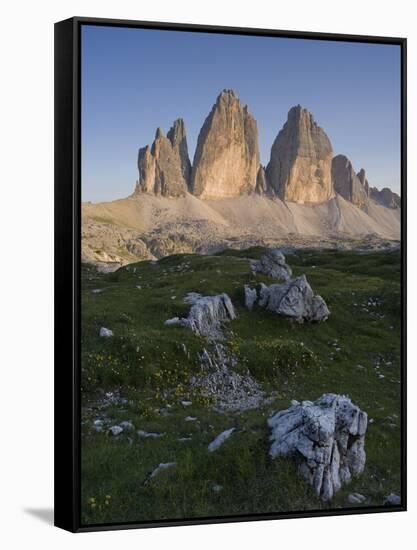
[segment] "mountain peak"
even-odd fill
[[[193,193],[202,198],[220,198],[231,197],[249,193],[254,191],[256,187],[259,164],[258,134],[256,121],[247,108],[243,107],[239,99],[233,90],[224,89],[219,95],[204,123],[199,134],[192,170],[191,187]]]
[[[318,203],[328,201],[333,195],[331,176],[332,147],[329,139],[323,129],[318,126],[311,113],[300,105],[296,105],[289,110],[287,120],[273,143],[270,160],[266,170],[266,175],[269,189],[283,200],[301,203]]]
[[[152,147],[146,146],[139,149],[138,157],[139,180],[136,188],[136,193],[145,192],[173,197],[184,196],[188,189],[191,171],[191,164],[189,160],[184,121],[178,118],[173,124],[166,136],[161,128],[157,129]]]

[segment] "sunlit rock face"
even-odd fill
[[[266,169],[266,177],[269,191],[283,200],[292,202],[312,204],[325,202],[334,196],[331,174],[331,168],[333,151],[330,141],[323,129],[317,125],[311,113],[299,105],[290,109],[287,120],[274,142],[271,149],[270,161]]]
[[[199,134],[193,165],[191,183],[191,192],[198,197],[205,199],[227,198],[251,193],[256,190],[259,167],[259,154],[257,125],[254,118],[249,112],[247,106],[243,106],[233,90],[224,90],[218,97]]]

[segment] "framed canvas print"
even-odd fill
[[[406,396],[405,349],[406,39],[79,18],[74,18],[55,24],[55,192],[56,196],[55,525],[74,531],[393,511],[406,510]]]

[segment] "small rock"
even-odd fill
[[[224,431],[215,438],[208,446],[208,452],[212,452],[218,449],[232,434],[235,431],[235,427]]]
[[[392,505],[394,506],[401,505],[401,498],[399,495],[392,493],[388,494],[390,495],[385,496],[383,501],[384,505]]]
[[[139,437],[146,438],[151,438],[155,439],[163,437],[165,435],[164,433],[148,432],[147,432],[143,430],[138,430],[137,433]]]
[[[157,468],[156,468],[150,473],[146,479],[145,478],[144,485],[145,485],[160,472],[169,468],[176,466],[177,462],[170,462],[168,463],[160,463]]]
[[[365,496],[360,494],[361,493],[350,493],[347,498],[347,502],[350,504],[362,504],[364,501],[365,503],[366,498]]]
[[[105,291],[103,290],[105,289],[93,289],[91,292],[94,294],[99,294]]]
[[[123,429],[124,430],[129,431],[133,431],[134,429],[134,425],[129,421],[123,421],[119,424]]]
[[[183,442],[190,441],[193,439],[190,437],[181,437],[183,438],[178,438],[178,441]]]
[[[219,493],[223,490],[223,486],[218,484],[213,484],[212,487],[212,491],[215,493]]]
[[[109,432],[114,436],[118,436],[119,434],[123,432],[123,428],[121,426],[117,425],[116,425],[109,428]]]
[[[181,321],[179,317],[175,317],[164,321],[164,325],[169,326],[173,326],[181,324]]]
[[[192,402],[190,401],[181,401],[181,403],[184,407],[188,407],[192,405]]]
[[[187,422],[192,422],[197,420],[197,417],[195,417],[187,416],[184,420]]]
[[[114,336],[113,331],[107,328],[103,327],[101,327],[99,332],[99,336],[102,337],[109,338],[107,337],[112,337]]]
[[[259,305],[264,308],[275,313],[292,318],[300,322],[304,321],[319,322],[326,321],[330,314],[330,312],[323,298],[314,293],[305,276],[303,275],[283,284],[273,284],[269,286],[261,283]]]
[[[285,257],[281,251],[277,248],[267,249],[265,254],[258,260],[251,260],[251,269],[253,274],[262,273],[267,275],[270,277],[288,282],[291,278],[292,272],[291,268],[286,264]]]
[[[141,290],[142,288],[142,286],[140,285],[136,285],[136,289],[137,289]]]

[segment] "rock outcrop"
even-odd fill
[[[258,273],[262,273],[272,278],[287,282],[291,279],[292,271],[290,267],[286,264],[285,257],[279,249],[273,248],[268,250],[259,260],[251,260],[251,269],[254,274]]]
[[[292,318],[300,322],[306,321],[315,322],[321,322],[326,320],[331,315],[326,303],[322,297],[314,293],[305,276],[306,275],[302,275],[284,284],[274,284],[267,286],[261,283],[259,305],[277,314]]]
[[[332,147],[329,139],[323,129],[318,126],[313,117],[307,110],[299,105],[290,109],[287,121],[272,145],[270,161],[266,169],[266,177],[269,190],[283,200],[299,203],[321,203],[329,200],[334,195],[331,177]]]
[[[368,205],[369,183],[367,187],[367,182],[364,170],[361,170],[358,175],[355,172],[351,163],[347,157],[343,155],[338,155],[333,158],[332,165],[332,179],[335,192],[339,194],[344,198],[360,208],[364,208]]]
[[[244,285],[245,305],[245,307],[251,311],[257,299],[257,293],[256,289],[251,289],[248,285]]]
[[[218,97],[216,102],[201,128],[198,140],[192,168],[191,190],[193,194],[201,198],[209,199],[226,198],[254,192],[256,188],[259,165],[258,131],[256,121],[249,112],[247,106],[243,106],[233,90],[224,90]]]
[[[185,195],[189,186],[191,170],[191,164],[188,156],[188,152],[185,129],[184,123],[182,119],[177,119],[166,136],[161,128],[158,128],[152,147],[147,146],[143,148],[139,149],[138,158],[139,180],[136,187],[135,193],[145,192],[168,197],[180,197]]]
[[[366,455],[364,446],[367,427],[367,415],[347,397],[334,394],[325,394],[314,402],[306,401],[295,404],[286,410],[278,412],[268,419],[268,424],[272,431],[270,438],[271,444],[269,453],[272,458],[293,456],[298,462],[299,472],[314,489],[316,494],[326,501],[330,500],[343,484],[349,482],[352,476],[362,473],[365,467]]]
[[[399,195],[388,188],[383,188],[380,192],[375,186],[370,189],[370,197],[381,205],[391,209],[401,208],[401,199]]]
[[[236,318],[236,314],[232,303],[229,296],[225,293],[214,296],[203,296],[197,293],[190,293],[185,297],[184,302],[192,305],[189,314],[187,318],[175,318],[165,321],[166,326],[179,325],[189,328],[198,335],[204,336],[212,340],[219,340],[223,339],[222,324],[226,321],[232,320]]]

